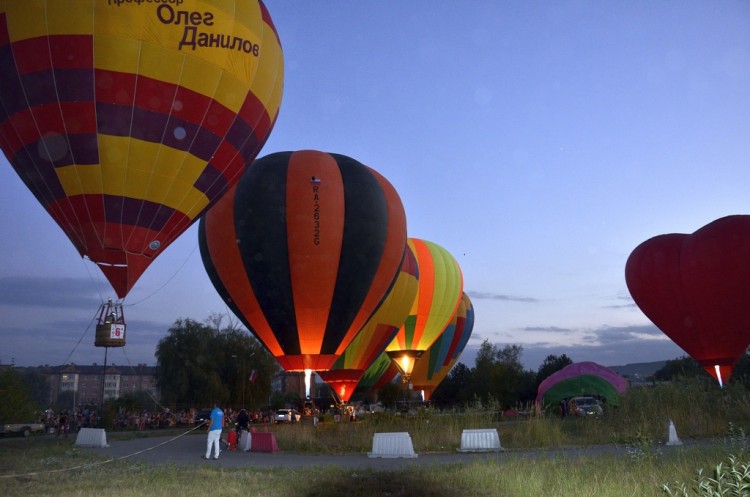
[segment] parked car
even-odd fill
[[[197,412],[195,418],[195,426],[201,426],[202,429],[207,429],[210,421],[211,414],[211,410],[204,409]]]
[[[293,423],[298,421],[298,417],[297,412],[293,409],[280,409],[275,412],[274,418],[274,422],[278,424],[279,423]]]
[[[34,422],[28,422],[26,423],[22,423],[0,424],[0,436],[4,436],[5,434],[16,433],[26,437],[30,436],[32,432],[46,432],[44,423]]]
[[[573,397],[569,402],[569,411],[571,415],[581,416],[582,417],[594,415],[603,415],[603,410],[601,404],[596,398],[588,396],[584,396],[582,397]]]

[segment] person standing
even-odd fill
[[[214,450],[214,455],[213,459],[218,460],[220,453],[220,439],[222,431],[224,414],[218,403],[214,403],[214,408],[211,412],[210,417],[207,438],[207,445],[206,452],[203,459],[211,459],[212,446]]]

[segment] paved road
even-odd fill
[[[289,453],[282,450],[275,454],[222,450],[219,460],[202,460],[206,447],[206,434],[192,434],[187,436],[153,437],[123,441],[115,440],[109,441],[109,447],[101,448],[84,448],[94,453],[116,460],[124,460],[145,462],[151,464],[170,464],[179,466],[198,465],[220,466],[228,468],[251,467],[265,468],[278,467],[291,467],[332,466],[352,468],[370,468],[374,470],[395,470],[414,465],[426,466],[470,462],[474,460],[494,460],[501,461],[506,458],[521,457],[535,458],[544,457],[576,457],[582,455],[597,455],[612,454],[625,456],[628,452],[625,446],[605,445],[589,447],[542,450],[507,450],[500,452],[466,453],[421,453],[415,458],[372,458],[365,454],[333,455],[313,455]],[[681,446],[662,446],[663,451],[677,450],[694,445],[716,444],[716,440],[715,441],[687,442]]]

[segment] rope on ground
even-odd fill
[[[204,422],[187,431],[158,444],[133,453],[93,463],[87,463],[75,466],[65,468],[50,470],[32,472],[16,474],[0,475],[0,478],[13,478],[35,476],[46,474],[51,474],[96,467],[112,462],[129,458],[149,451],[172,442],[184,436],[201,427],[206,422]]]

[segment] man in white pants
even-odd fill
[[[212,446],[214,449],[214,455],[213,459],[218,460],[220,453],[220,440],[223,424],[224,414],[217,402],[211,412],[208,430],[206,451],[204,459],[211,459]]]

